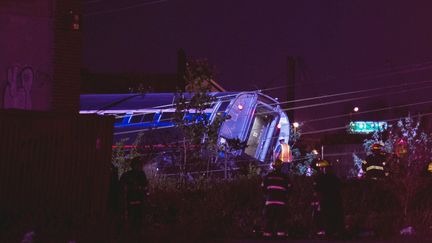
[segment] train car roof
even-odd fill
[[[173,104],[175,93],[147,93],[143,94],[132,93],[128,94],[86,94],[80,95],[80,110],[97,110],[101,111],[106,110],[128,110],[150,108],[158,108],[158,106],[168,106]],[[241,92],[212,92],[211,95],[218,97],[233,95],[240,93]],[[185,92],[185,96],[188,97],[193,96],[190,94]]]

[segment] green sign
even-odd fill
[[[355,121],[350,123],[348,127],[348,131],[351,133],[355,133],[366,134],[376,132],[381,132],[387,129],[388,125],[387,122],[366,121]]]

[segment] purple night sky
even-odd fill
[[[288,56],[298,57],[296,99],[332,93],[432,79],[432,28],[431,2],[426,0],[418,1],[367,1],[319,0],[291,1],[231,1],[174,0],[160,1],[129,0],[121,2],[110,0],[87,0],[84,22],[84,67],[93,72],[175,73],[177,60],[176,53],[179,48],[184,48],[188,56],[208,58],[217,68],[217,81],[228,90],[248,90],[286,85],[287,69],[286,60]],[[374,103],[401,104],[412,102],[411,93],[381,99],[341,104],[337,110],[326,106],[326,115],[340,114],[353,105],[367,106]],[[323,111],[321,107],[295,113],[299,120],[316,118],[316,111]],[[271,96],[278,96],[280,100],[285,100],[283,91],[270,91]],[[425,94],[429,94],[430,90],[423,89]],[[416,92],[415,97],[422,97]]]

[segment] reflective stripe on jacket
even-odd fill
[[[281,190],[285,191],[287,189],[285,187],[279,186],[269,185],[271,186],[267,186],[267,190],[272,189]]]
[[[374,165],[366,167],[366,171],[373,170],[384,170],[384,167],[383,166],[379,166]]]
[[[286,203],[282,201],[271,201],[267,200],[265,203],[265,205],[285,205]]]
[[[268,175],[267,174],[264,178],[262,187],[265,189],[266,199],[265,205],[271,205],[275,204],[280,205],[285,205],[287,198],[287,193],[291,186],[288,177],[278,170],[270,172]]]
[[[287,144],[281,144],[281,151],[279,157],[279,159],[283,162],[291,162],[292,160],[292,156],[290,146]]]

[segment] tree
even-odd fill
[[[388,163],[390,176],[387,180],[389,189],[396,195],[403,210],[404,222],[408,224],[412,223],[409,217],[409,210],[412,205],[413,200],[417,193],[423,189],[426,184],[424,175],[428,164],[432,158],[432,141],[429,134],[422,130],[419,117],[416,121],[413,117],[409,116],[398,121],[387,133],[376,133],[370,138],[365,140],[363,145],[366,153],[370,153],[370,148],[373,143],[380,143],[384,145],[384,150],[389,154],[387,162]]]
[[[214,79],[215,72],[214,67],[210,65],[206,59],[188,59],[185,73],[186,89],[187,93],[180,91],[177,96],[176,103],[175,120],[176,124],[183,132],[183,165],[181,169],[184,174],[193,170],[197,170],[205,168],[209,171],[211,165],[217,161],[217,153],[219,149],[217,145],[218,133],[220,127],[225,118],[218,114],[212,122],[205,111],[215,102],[216,98],[210,95],[211,88],[210,81]]]

